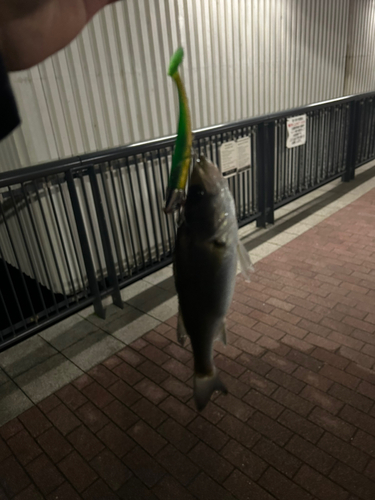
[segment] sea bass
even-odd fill
[[[234,201],[226,180],[222,176],[219,170],[212,162],[201,156],[194,166],[182,218],[182,222],[178,229],[174,257],[174,275],[179,304],[179,314],[177,331],[178,339],[182,345],[187,335],[190,337],[194,358],[194,395],[197,409],[201,410],[205,407],[214,391],[219,390],[227,394],[227,389],[219,377],[213,359],[213,344],[215,340],[221,340],[226,344],[225,317],[233,297],[237,267],[237,257],[239,245],[237,220]],[[242,267],[248,270],[252,266],[245,248],[240,246]]]

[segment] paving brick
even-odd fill
[[[314,408],[309,416],[309,420],[315,423],[324,429],[330,432],[344,440],[349,440],[354,435],[355,431],[355,427],[349,424],[340,418],[334,416],[330,413],[320,408]]]
[[[38,407],[42,412],[46,414],[50,412],[53,409],[60,404],[61,404],[61,400],[57,398],[53,393],[52,395],[46,398],[39,403],[38,402]]]
[[[153,403],[158,404],[169,395],[169,394],[156,384],[150,380],[145,378],[137,383],[134,388]]]
[[[356,351],[348,347],[344,346],[342,346],[339,351],[342,356],[349,359],[367,368],[371,368],[374,364],[375,360],[374,358],[362,353]]]
[[[12,454],[11,450],[9,448],[5,442],[1,437],[0,439],[0,462],[1,462]],[[21,431],[21,433],[24,432],[26,431]]]
[[[283,411],[283,407],[279,404],[268,397],[254,390],[252,390],[245,396],[244,401],[254,408],[255,408],[261,411],[272,418],[276,418]]]
[[[58,430],[54,428],[51,428],[37,438],[37,441],[39,445],[54,463],[58,462],[73,450],[68,441],[62,436]]]
[[[313,407],[313,404],[309,402],[297,395],[287,390],[282,387],[278,388],[272,395],[273,400],[274,399],[284,406],[303,416],[307,416]]]
[[[99,408],[102,408],[108,405],[115,398],[109,392],[96,382],[94,381],[93,383],[86,387],[82,389],[83,394],[93,403]]]
[[[235,378],[224,372],[220,372],[220,378],[225,385],[228,391],[234,396],[240,399],[250,390],[249,386],[245,383],[240,380]],[[247,374],[245,372],[243,375]]]
[[[252,428],[268,438],[281,446],[285,445],[290,438],[292,434],[290,431],[281,425],[260,412],[256,412],[249,420],[249,424]]]
[[[87,386],[93,382],[93,379],[87,374],[85,373],[82,375],[72,382],[72,383],[78,390],[82,390],[83,388]]]
[[[69,384],[58,391],[54,394],[70,409],[75,410],[87,402],[87,398],[71,384]]]
[[[147,451],[152,456],[159,452],[167,443],[165,439],[152,429],[149,425],[144,422],[140,420],[132,427],[126,432],[130,437]]]
[[[41,492],[45,495],[49,494],[65,481],[63,477],[58,470],[47,457],[45,454],[42,454],[32,462],[26,466],[27,472],[33,480]]]
[[[21,414],[18,418],[34,438],[41,434],[46,430],[51,427],[51,423],[48,420],[38,408],[34,406]]]
[[[128,384],[121,380],[117,380],[114,384],[109,387],[108,390],[111,394],[111,395],[115,397],[122,402],[127,406],[131,406],[132,405],[141,398],[141,395]]]
[[[100,430],[97,434],[97,436],[105,445],[108,448],[117,456],[121,458],[132,449],[135,447],[135,442],[127,436],[128,435],[124,432],[117,426],[111,422]]]
[[[375,438],[372,436],[361,430],[358,430],[352,440],[352,444],[366,453],[371,456],[375,458]]]
[[[256,356],[260,356],[264,354],[265,350],[264,348],[257,344],[248,340],[241,338],[239,338],[235,341],[234,345],[243,352],[245,352],[251,355]]]
[[[43,498],[41,494],[36,488],[34,485],[31,485],[14,497],[14,500],[42,500]],[[1,495],[1,489],[0,492],[0,498],[3,498]],[[4,494],[4,498],[5,498],[5,492]],[[74,499],[74,496],[71,497]]]
[[[292,349],[285,357],[290,360],[307,369],[314,372],[318,372],[321,368],[323,363],[316,359],[301,352]],[[293,372],[293,376],[294,374],[296,372]]]
[[[182,425],[186,425],[192,421],[195,417],[196,413],[187,406],[179,401],[175,397],[170,396],[162,402],[159,406],[165,413],[173,418]]]
[[[139,417],[135,415],[135,414],[119,401],[115,400],[107,406],[104,409],[105,414],[122,429],[126,430],[139,420]]]
[[[194,500],[194,497],[175,479],[171,476],[165,476],[153,489],[154,494],[161,500],[173,500],[177,499],[186,500]]]
[[[101,499],[110,500],[116,500],[119,498],[117,494],[112,491],[106,483],[102,479],[98,479],[86,490],[82,496],[83,500],[103,500]]]
[[[23,468],[18,463],[14,456],[11,456],[6,459],[0,463],[0,482],[1,487],[5,490],[5,494],[11,498],[22,491],[30,484],[30,480],[28,476],[25,472]],[[6,495],[3,499],[7,500]]]
[[[75,428],[80,425],[80,421],[76,417],[64,404],[62,404],[52,410],[48,415],[48,417],[56,428],[64,435],[68,434],[70,432]]]
[[[126,348],[121,351],[117,353],[116,360],[110,363],[112,365],[107,368],[113,369],[120,364],[121,364],[122,360],[126,362],[129,365],[136,367],[140,364],[144,362],[145,360],[144,356],[127,346]],[[106,362],[102,363],[106,365]]]
[[[272,500],[275,498],[272,496],[256,483],[236,469],[225,482],[224,485],[235,497],[238,500],[246,500],[250,499],[265,500]]]
[[[113,373],[109,369],[102,365],[98,365],[90,370],[88,374],[101,385],[105,388],[107,388],[113,384],[118,380],[118,377]]]
[[[230,440],[221,451],[221,455],[229,462],[231,463],[243,473],[256,481],[259,479],[268,466],[266,462],[236,441]]]
[[[358,386],[359,382],[358,378],[334,367],[329,365],[324,365],[318,374],[323,375],[323,376],[340,384],[354,390]],[[325,390],[329,389],[327,387]]]
[[[158,429],[159,434],[162,436],[175,446],[176,448],[186,454],[199,440],[190,432],[174,420],[169,419],[164,422]]]
[[[13,436],[8,441],[8,445],[23,467],[43,452],[36,442],[25,429]],[[4,458],[9,455],[5,454]]]
[[[218,451],[227,443],[229,438],[219,429],[203,418],[199,416],[188,426],[189,431],[196,435],[199,439],[203,441],[215,450]]]
[[[220,428],[230,436],[248,448],[252,448],[255,443],[260,439],[260,434],[256,432],[250,427],[241,422],[241,421],[230,415],[226,415],[220,422],[218,425]]]
[[[373,481],[375,481],[375,460],[373,459],[371,459],[366,468],[364,474],[368,477]]]
[[[272,368],[270,364],[266,362],[262,359],[259,359],[246,353],[242,353],[237,359],[237,361],[254,372],[262,376],[266,375]]]
[[[240,420],[246,422],[250,416],[254,413],[254,409],[249,406],[249,405],[230,394],[225,395],[221,395],[215,400],[216,404]]]
[[[113,373],[114,373],[128,384],[132,386],[138,382],[143,378],[141,373],[140,373],[127,363],[125,362],[124,362],[117,366],[113,369]],[[141,366],[148,362],[146,360],[146,362],[140,365]]]
[[[103,362],[102,364],[106,367],[111,370],[120,364],[121,364],[122,360],[118,355],[120,354],[118,352],[117,355],[114,355],[104,361]],[[127,349],[130,351],[130,348]],[[127,361],[127,359],[124,360]]]
[[[189,490],[200,500],[235,500],[233,496],[226,490],[219,485],[203,472],[201,472],[192,482],[189,486]]]
[[[346,500],[348,496],[347,492],[342,488],[319,473],[307,465],[303,465],[295,477],[296,482],[320,500],[332,500],[333,498],[336,500]]]
[[[143,356],[147,358],[156,364],[160,366],[164,363],[170,359],[170,356],[164,352],[153,345],[148,344],[148,345],[143,348],[140,352]]]
[[[318,446],[334,457],[348,465],[359,472],[362,472],[366,466],[369,460],[368,456],[357,449],[351,444],[347,443],[327,432],[319,441]]]
[[[213,450],[200,441],[189,453],[188,457],[206,473],[219,483],[222,483],[229,475],[233,469],[233,466],[226,460]]]
[[[156,459],[165,469],[183,485],[187,486],[198,473],[199,469],[186,455],[182,453],[173,446],[169,444],[157,454]]]
[[[110,450],[104,450],[98,454],[95,458],[91,460],[90,465],[103,480],[109,485],[112,490],[116,491],[132,476],[130,471]]]
[[[313,497],[301,488],[271,467],[270,467],[262,477],[259,483],[262,486],[278,499],[283,500],[312,500]]]
[[[346,372],[347,372],[372,384],[373,385],[375,385],[375,373],[374,371],[364,367],[360,366],[356,363],[351,363],[346,367]]]
[[[287,443],[286,449],[301,460],[323,474],[327,475],[332,468],[336,460],[326,452],[302,438],[296,435]],[[327,451],[330,452],[329,448]]]
[[[230,375],[236,378],[240,376],[245,370],[245,367],[241,365],[235,361],[226,358],[220,354],[215,358],[215,363],[218,369],[222,370],[226,372]]]
[[[372,417],[352,407],[353,406],[346,405],[340,413],[340,417],[346,421],[363,430],[375,436],[375,418]]]
[[[154,486],[166,473],[164,468],[160,466],[157,462],[138,446],[137,446],[126,455],[123,459],[124,464],[147,486],[150,488]]]
[[[61,461],[58,465],[60,469],[77,491],[80,492],[84,491],[87,488],[96,480],[97,474],[93,470],[87,463],[77,452],[73,451],[73,452]]]
[[[247,385],[267,395],[271,394],[275,391],[277,387],[276,383],[274,383],[259,375],[249,370],[242,374],[239,380]]]
[[[154,363],[148,360],[143,363],[139,365],[138,370],[144,375],[153,381],[157,384],[161,384],[164,380],[168,378],[169,374],[164,370],[158,366]],[[140,379],[139,379],[133,383],[137,383]]]
[[[341,463],[337,463],[334,467],[330,475],[333,480],[352,493],[364,500],[373,500],[374,496],[375,488],[375,483],[352,469]]]
[[[65,482],[64,483],[60,485],[57,489],[47,496],[47,500],[81,500],[82,498],[74,489],[69,483]],[[90,498],[94,499],[95,497],[93,496]],[[110,500],[109,497],[108,500]]]
[[[335,398],[327,395],[327,394],[315,388],[310,386],[306,386],[300,394],[304,398],[308,400],[312,403],[328,411],[333,414],[337,414],[342,407],[343,407],[343,403]]]
[[[88,461],[97,455],[104,447],[103,443],[100,442],[93,433],[84,426],[80,426],[71,432],[67,437],[67,438],[73,447]]]
[[[359,386],[358,388],[358,392],[374,401],[375,401],[375,385],[373,384],[371,384],[365,381],[362,381]]]
[[[284,388],[297,394],[304,388],[305,384],[295,378],[295,371],[292,376],[287,373],[274,368],[267,374],[266,378],[272,380],[277,384],[283,386]],[[300,370],[302,367],[298,367],[296,371]]]
[[[280,370],[290,374],[291,373],[297,368],[297,365],[291,361],[288,360],[283,357],[279,356],[274,353],[267,352],[263,357],[262,360],[265,361],[272,366]]]
[[[162,349],[170,344],[170,342],[164,337],[154,330],[152,330],[142,337],[144,339],[160,349]]]
[[[349,361],[341,356],[331,353],[325,350],[320,348],[316,348],[312,353],[312,356],[326,363],[339,369],[344,369],[348,366],[349,362]]]
[[[287,451],[271,441],[265,438],[261,438],[255,445],[253,448],[254,453],[263,458],[263,460],[285,475],[291,478],[293,477],[302,464],[300,460],[292,455]]]
[[[319,439],[323,433],[323,430],[319,427],[305,418],[287,409],[281,414],[278,420],[281,424],[312,443],[316,443]]]
[[[369,411],[373,405],[373,401],[367,397],[363,396],[356,391],[347,388],[339,384],[335,383],[329,390],[328,393],[338,399],[352,406],[365,412]]]
[[[156,500],[157,498],[137,477],[133,476],[116,492],[116,497],[125,500]],[[89,496],[86,500],[90,500]],[[98,500],[102,500],[100,497]]]
[[[91,431],[96,432],[106,425],[109,421],[102,411],[97,408],[90,402],[88,402],[77,410],[76,414],[80,419]]]

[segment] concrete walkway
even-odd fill
[[[0,455],[0,498],[91,498],[173,498],[336,499],[375,498],[375,233],[375,177],[371,165],[359,171],[355,183],[329,185],[277,212],[278,224],[264,232],[251,227],[240,230],[257,268],[249,285],[239,277],[235,297],[228,319],[229,345],[225,348],[218,343],[216,361],[231,394],[225,397],[218,394],[201,415],[196,414],[192,400],[192,357],[189,349],[182,349],[175,343],[176,304],[170,267],[122,291],[126,306],[122,311],[110,304],[106,320],[99,320],[89,309],[0,354]]]

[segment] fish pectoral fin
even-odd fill
[[[218,390],[225,394],[229,393],[226,387],[219,377],[215,368],[213,375],[201,376],[195,373],[194,380],[194,397],[197,409],[200,411],[204,409],[209,401],[213,393]]]
[[[216,340],[218,340],[222,342],[225,346],[227,345],[226,332],[226,326],[225,319],[220,327]]]
[[[251,274],[254,270],[251,260],[247,251],[242,242],[239,239],[237,247],[238,258],[242,275],[246,281],[250,281],[250,276]]]
[[[187,332],[184,323],[182,315],[180,309],[178,313],[177,333],[177,339],[181,346],[184,346],[186,338],[187,338]]]

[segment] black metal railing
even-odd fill
[[[6,348],[19,340],[40,330],[92,303],[98,315],[104,317],[103,298],[111,294],[115,305],[123,307],[119,289],[171,263],[176,231],[175,220],[162,212],[175,136],[12,171],[0,174],[0,349]],[[251,167],[227,178],[235,199],[240,227],[255,220],[260,227],[273,222],[276,209],[338,177],[348,181],[354,177],[355,168],[375,158],[375,92],[336,99],[295,109],[196,131],[194,135],[194,149],[210,158],[220,166],[220,146],[227,141],[250,137]],[[293,148],[287,148],[287,118],[306,114],[306,144]]]

